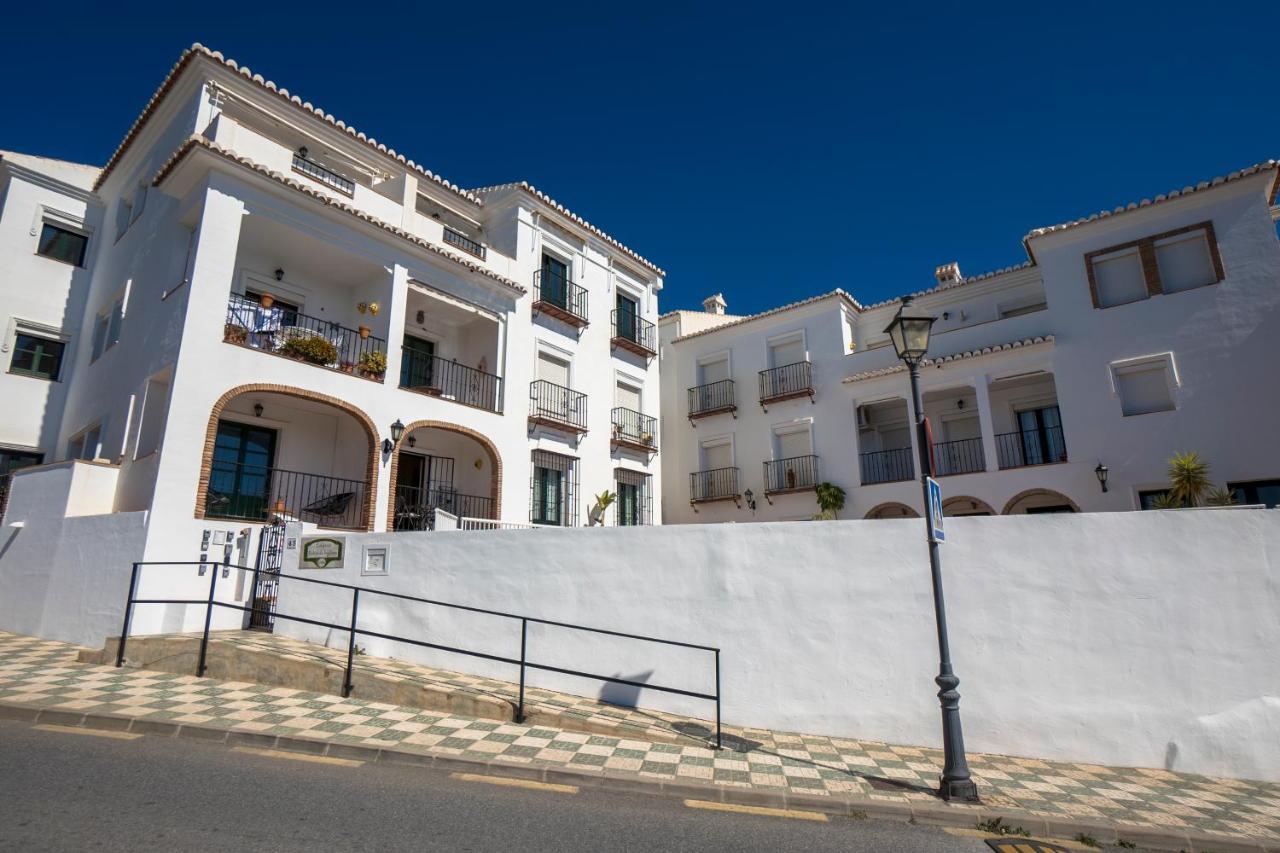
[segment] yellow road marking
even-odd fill
[[[44,731],[85,735],[123,740],[134,740],[143,736],[139,733],[133,733],[66,726],[50,724],[40,724],[32,728]]]
[[[954,836],[987,839],[1001,839],[1000,844],[1006,849],[1020,853],[1025,853],[1029,850],[1035,853],[1039,853],[1043,849],[1037,845],[1048,845],[1065,848],[1071,850],[1089,851],[1094,848],[1071,839],[1049,838],[1034,838],[1023,841],[1012,840],[1009,837],[972,828],[960,827],[944,827],[943,831]]]
[[[232,748],[234,752],[300,761],[350,767],[362,766],[365,762],[358,760],[291,752],[280,750],[241,746]]]
[[[721,803],[709,801],[686,799],[684,805],[691,808],[699,809],[723,811],[735,813],[788,818],[824,822],[828,821],[827,815],[820,812]]]
[[[570,785],[539,782],[532,780],[456,772],[449,774],[451,778],[462,781],[477,782],[489,784],[561,793],[576,794],[579,790],[578,786]]]

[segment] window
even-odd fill
[[[87,244],[87,236],[46,222],[42,228],[37,249],[37,254],[77,266],[83,266]]]
[[[1215,283],[1223,279],[1224,273],[1212,222],[1204,222],[1085,254],[1085,260],[1094,307],[1106,308],[1141,300],[1154,295],[1175,293]]]
[[[615,398],[616,406],[635,412],[641,412],[641,388],[619,379],[616,383]]]
[[[272,478],[277,442],[277,430],[228,421],[218,421],[205,506],[206,514],[213,517],[265,520],[272,509]]]
[[[3,518],[6,508],[10,486],[12,482],[11,472],[28,467],[41,464],[43,460],[43,456],[40,452],[12,450],[0,448],[0,518]]]
[[[1176,407],[1172,396],[1171,365],[1168,357],[1140,361],[1114,364],[1112,368],[1116,391],[1120,399],[1122,412],[1125,417],[1172,410]]]
[[[135,459],[144,457],[158,450],[163,435],[167,412],[170,386],[166,379],[150,379],[147,384],[143,404],[143,408],[134,455]]]
[[[651,475],[629,469],[615,468],[616,500],[616,525],[621,526],[638,526],[651,524]]]
[[[1272,509],[1280,507],[1280,480],[1263,480],[1239,483],[1228,483],[1228,489],[1232,492],[1237,504],[1244,505],[1252,505],[1263,504]]]
[[[802,335],[795,335],[782,340],[769,342],[769,348],[770,366],[775,368],[800,363],[806,361],[807,353],[804,339]]]
[[[568,308],[568,296],[569,268],[568,264],[553,256],[544,253],[542,257],[542,272],[539,291],[539,298],[562,308]]]
[[[706,441],[702,445],[702,470],[713,470],[733,467],[733,446],[730,440],[726,438]]]
[[[117,299],[107,311],[96,316],[93,336],[91,361],[95,360],[112,347],[119,342],[124,308],[123,299]]]
[[[1171,494],[1168,489],[1155,489],[1153,490],[1142,490],[1138,493],[1140,508],[1142,510],[1152,510],[1158,508],[1157,503]]]
[[[1000,306],[998,310],[998,315],[1000,319],[1004,319],[1034,313],[1047,309],[1047,302],[1043,300],[1039,300],[1027,303],[1016,303]]]
[[[59,380],[60,369],[65,347],[64,342],[21,332],[15,336],[14,352],[10,368],[11,372],[53,381]]]
[[[577,462],[575,458],[536,449],[532,455],[530,521],[535,524],[558,526],[576,526],[577,490]]]
[[[616,294],[616,336],[622,338],[633,341],[638,341],[637,334],[637,317],[639,312],[638,301],[625,294],[619,290]]]
[[[85,429],[69,440],[67,449],[66,458],[70,460],[78,459],[85,460],[93,460],[99,458],[100,452],[101,424],[97,424]]]

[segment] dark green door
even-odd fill
[[[404,338],[400,386],[406,388],[422,388],[433,387],[434,363],[434,342],[405,334]]]
[[[534,474],[534,505],[532,515],[532,522],[537,524],[562,525],[564,494],[564,472],[550,468],[536,467]]]
[[[218,425],[205,510],[209,516],[258,520],[265,520],[271,511],[271,483],[276,442],[276,430],[233,422],[221,421]]]
[[[636,301],[620,293],[616,297],[616,333],[617,337],[632,341],[637,341],[637,321],[638,305]]]
[[[568,308],[568,265],[555,258],[544,254],[542,260],[542,272],[539,295],[540,299],[566,309]]]
[[[641,524],[640,501],[640,485],[633,483],[625,483],[619,482],[617,486],[618,522],[619,526],[637,526]]]

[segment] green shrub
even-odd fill
[[[300,337],[287,340],[279,349],[282,354],[317,365],[328,365],[337,361],[338,353],[333,343],[320,337]]]
[[[359,367],[366,372],[372,374],[380,375],[385,373],[387,364],[385,353],[378,351],[371,351],[360,354],[359,362]]]

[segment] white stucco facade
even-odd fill
[[[1167,487],[1167,460],[1177,451],[1197,451],[1208,463],[1214,485],[1232,487],[1239,502],[1275,504],[1280,491],[1280,461],[1268,425],[1280,421],[1280,373],[1280,248],[1275,221],[1278,164],[1273,162],[1145,204],[1031,234],[1023,241],[1030,261],[1014,268],[965,279],[952,264],[938,269],[939,285],[915,295],[913,307],[937,318],[920,384],[949,515],[1139,509]],[[811,517],[817,510],[813,486],[828,481],[846,490],[843,518],[885,518],[919,514],[921,498],[908,376],[884,333],[900,302],[863,306],[841,290],[748,318],[724,314],[724,300],[709,302],[708,311],[675,311],[662,318],[664,515],[667,523],[782,520]],[[1107,491],[1102,490],[1095,470],[1107,468]],[[800,365],[777,371],[779,357]],[[751,490],[755,512],[742,495]]]

